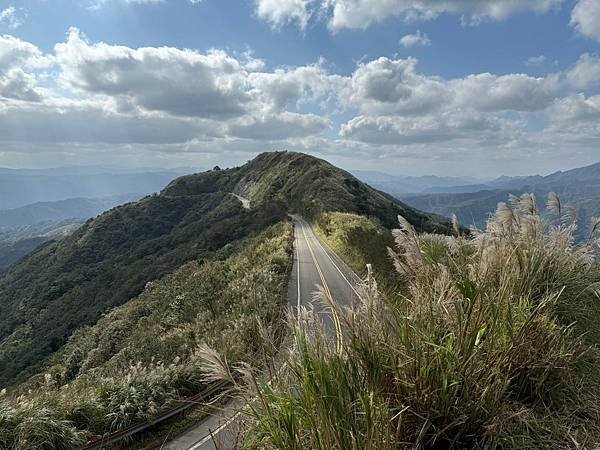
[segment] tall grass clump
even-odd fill
[[[400,216],[400,229],[394,231],[395,249],[388,250],[404,286],[394,295],[381,295],[374,281],[364,285],[359,299],[349,308],[341,308],[323,292],[319,294],[341,319],[345,334],[342,348],[337,347],[316,316],[307,310],[292,322],[294,344],[283,368],[268,382],[244,367],[250,426],[245,442],[247,448],[312,449],[481,448],[594,448],[600,441],[600,368],[596,345],[599,339],[600,301],[598,294],[600,271],[594,257],[598,242],[593,234],[581,246],[575,246],[576,215],[552,194],[548,205],[555,219],[542,219],[534,195],[525,195],[500,205],[484,231],[476,230],[463,237],[456,223],[454,236],[416,233],[412,226]]]

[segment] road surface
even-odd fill
[[[334,301],[339,304],[350,304],[357,294],[355,288],[359,278],[323,243],[318,239],[309,223],[298,215],[292,216],[295,231],[294,252],[294,263],[288,288],[288,301],[290,306],[295,308],[312,306],[323,318],[328,332],[334,337],[337,323],[321,302],[314,302],[313,295],[319,285],[329,290]],[[222,412],[208,418],[161,448],[168,450],[216,450],[215,441],[219,444],[219,450],[231,448],[239,433],[239,429],[236,425],[239,416],[237,412],[243,404],[234,400],[224,408]]]

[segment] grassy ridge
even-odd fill
[[[292,227],[288,222],[278,224],[238,247],[225,250],[212,259],[190,262],[166,277],[147,286],[141,295],[104,316],[96,325],[79,330],[42,374],[31,379],[10,396],[0,397],[0,448],[17,450],[56,449],[71,449],[91,435],[122,428],[134,422],[150,418],[180,397],[196,393],[202,388],[204,381],[198,355],[206,344],[218,349],[229,359],[254,363],[270,356],[263,343],[266,336],[275,336],[280,331],[293,243]]]
[[[394,232],[396,248],[392,255],[397,273],[406,286],[393,297],[380,295],[375,286],[364,287],[361,304],[350,310],[337,308],[322,292],[323,299],[335,309],[346,333],[341,352],[330,340],[318,318],[307,312],[292,327],[296,344],[283,373],[269,385],[253,380],[239,387],[243,395],[258,395],[261,401],[252,403],[247,412],[254,419],[246,438],[246,448],[311,449],[395,449],[399,448],[564,449],[596,448],[600,440],[600,357],[597,347],[600,342],[600,302],[597,285],[600,280],[600,268],[594,256],[598,245],[597,236],[580,246],[573,246],[573,236],[576,228],[573,217],[560,211],[551,225],[542,220],[531,195],[501,205],[485,231],[467,237],[417,233],[407,220],[401,220],[400,229]]]
[[[399,280],[395,272],[392,262],[387,254],[387,248],[394,246],[394,240],[391,232],[376,221],[356,214],[335,212],[322,214],[315,220],[315,230],[319,237],[325,241],[329,246],[333,250],[352,268],[354,272],[363,278],[367,275],[366,265],[371,263],[376,278],[380,284],[390,287],[397,284]]]

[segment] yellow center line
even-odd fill
[[[337,343],[337,348],[338,352],[341,352],[343,348],[343,337],[341,325],[339,318],[335,309],[333,305],[334,300],[324,275],[318,262],[316,258],[313,250],[305,230],[304,225],[300,223],[301,228],[309,249],[310,254],[322,282],[325,293],[329,298],[331,302],[331,306],[334,323],[336,329]]]

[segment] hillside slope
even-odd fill
[[[257,233],[282,220],[291,211],[313,216],[322,211],[352,212],[375,217],[388,227],[396,226],[396,215],[402,214],[419,230],[449,231],[449,224],[437,216],[422,213],[360,182],[351,175],[322,160],[302,154],[279,152],[263,154],[241,167],[207,172],[182,177],[172,182],[159,194],[113,209],[88,222],[64,240],[46,245],[13,267],[0,277],[0,386],[9,385],[34,373],[47,358],[61,348],[72,333],[82,326],[93,324],[109,309],[123,304],[140,293],[147,283],[174,271],[188,261],[208,256],[230,243]],[[250,198],[252,208],[246,209],[230,192]]]

